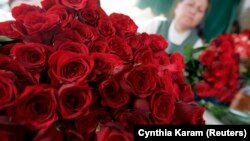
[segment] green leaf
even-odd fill
[[[250,116],[242,116],[238,114],[235,114],[233,111],[232,113],[232,109],[229,108],[229,107],[221,105],[217,105],[209,102],[206,103],[205,101],[201,101],[200,104],[202,105],[210,112],[219,120],[223,123],[226,124],[230,124],[235,125],[233,124],[239,125],[246,124],[250,124]]]
[[[0,42],[7,42],[12,41],[14,40],[5,36],[0,36]]]
[[[183,54],[185,58],[185,62],[189,62],[192,58],[192,53],[193,55],[192,51],[193,53],[193,47],[191,46],[185,46],[184,49],[184,53]]]

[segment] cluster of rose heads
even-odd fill
[[[247,30],[239,34],[235,34],[231,36],[233,36],[236,48],[236,52],[239,53],[240,57],[240,59],[244,61],[246,60],[250,60],[250,29],[249,31]]]
[[[0,23],[0,34],[14,39],[14,43],[8,44],[0,48],[0,141],[7,141],[80,141],[111,141],[115,140],[124,141],[133,140],[133,126],[139,124],[145,125],[154,124],[204,124],[203,116],[204,108],[195,104],[191,88],[186,82],[183,74],[184,64],[182,56],[178,53],[168,54],[164,51],[168,44],[161,35],[150,35],[146,33],[137,33],[137,26],[128,16],[115,13],[108,15],[96,4],[86,0],[71,1],[67,0],[43,0],[42,8],[23,4],[13,9],[12,14],[15,20]]]
[[[203,80],[197,83],[196,86],[196,91],[198,96],[203,97],[213,97],[217,99],[218,101],[226,104],[230,103],[238,91],[240,87],[239,84],[239,57],[238,53],[235,52],[235,47],[234,40],[231,35],[227,34],[220,36],[214,40],[212,42],[208,48],[200,55],[200,61],[205,68],[205,70],[202,75],[203,79]]]

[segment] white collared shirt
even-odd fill
[[[158,32],[157,31],[161,23],[162,22],[168,19],[164,18],[166,17],[159,16],[147,22],[146,22],[140,26],[139,24],[138,32],[146,32],[150,34],[154,34]],[[182,33],[178,33],[175,28],[174,25],[174,19],[169,28],[169,30],[168,37],[169,41],[177,45],[181,45],[185,40],[191,33],[191,30]],[[194,48],[198,48],[203,46],[203,43],[201,39],[198,39],[194,46]]]

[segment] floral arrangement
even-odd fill
[[[203,67],[203,70],[201,74],[201,80],[195,84],[195,90],[198,96],[205,98],[211,97],[220,103],[229,104],[232,100],[240,88],[239,77],[240,77],[239,68],[239,56],[237,52],[236,54],[234,41],[231,35],[227,34],[226,35],[222,35],[213,40],[206,50],[201,53],[199,57],[199,61]]]
[[[137,33],[137,25],[126,15],[114,13],[108,16],[101,8],[92,1],[82,0],[75,1],[61,0],[43,0],[42,8],[23,4],[13,9],[12,14],[15,20],[0,23],[0,35],[12,38],[15,42],[0,47],[0,141],[38,141],[42,140],[51,141],[78,141],[85,140],[109,141],[113,140],[128,141],[133,140],[133,125],[138,124],[146,125],[153,124],[204,124],[203,116],[204,108],[195,104],[192,89],[186,82],[183,73],[185,64],[182,57],[179,53],[167,54],[164,50],[168,46],[163,37],[155,34]]]
[[[240,54],[240,59],[243,60],[249,60],[250,58],[250,30],[244,30],[246,31],[241,32],[243,33],[237,34],[232,35],[235,43],[236,51],[237,52]]]
[[[234,39],[236,50],[237,54],[238,52],[240,56],[240,71],[243,75],[244,76],[247,78],[248,78],[250,74],[249,75],[250,71],[249,72],[250,68],[250,30],[246,30],[241,33],[239,34],[234,34],[232,35]],[[249,80],[246,80],[248,84],[249,84]]]

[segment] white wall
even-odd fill
[[[143,9],[143,10],[136,7],[137,1],[139,0],[100,0],[101,3],[101,7],[105,10],[107,14],[110,14],[114,12],[118,13],[122,13],[131,17],[138,26],[142,25],[145,21],[152,19],[152,18],[156,16],[153,13],[150,8]]]

